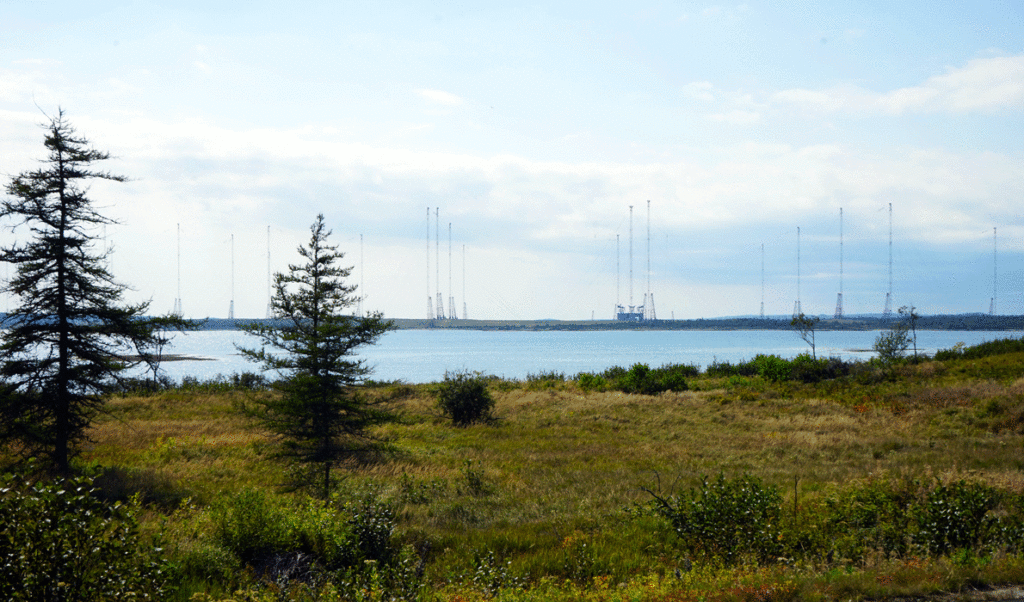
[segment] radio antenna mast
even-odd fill
[[[798,225],[797,230],[797,298],[794,305],[793,317],[796,317],[802,314],[800,295],[800,228]]]
[[[363,317],[363,300],[365,295],[364,280],[364,258],[363,235],[361,232],[360,237],[360,280],[357,310],[357,314],[359,317]]]
[[[234,236],[232,232],[231,237],[231,293],[228,316],[229,321],[234,319],[234,292],[235,288],[234,273],[235,268],[234,253]]]
[[[183,316],[181,297],[181,263],[180,258],[181,254],[180,235],[180,222],[177,225],[177,295],[175,299],[172,311],[173,315],[179,318]]]
[[[893,271],[892,238],[892,203],[888,203],[889,213],[889,250],[888,277],[888,291],[886,295],[885,304],[883,312],[883,318],[887,318],[891,317],[892,311],[892,275]]]
[[[454,298],[452,280],[452,225],[450,221],[448,225],[449,259],[449,318],[453,320],[457,320],[457,315]]]
[[[462,247],[462,264],[463,272],[462,276],[463,292],[463,319],[466,320],[468,319],[467,303],[466,298],[466,267],[465,252],[466,248],[464,244]]]
[[[764,245],[762,242],[761,247],[761,293],[760,314],[760,318],[764,319],[765,316],[764,311],[765,281],[765,272],[764,249]]]
[[[427,319],[430,320],[434,319],[434,314],[432,300],[432,295],[429,276],[430,272],[429,268],[430,264],[430,255],[429,250],[430,244],[430,230],[429,226],[430,222],[430,209],[428,205],[426,209],[426,235],[426,273],[427,297]]]
[[[993,226],[993,294],[990,303],[990,309],[989,311],[990,315],[995,315],[997,306],[997,249],[996,228]]]
[[[834,318],[839,319],[843,318],[843,211],[840,206],[840,283],[837,299],[837,303]]]
[[[633,303],[633,206],[630,204],[630,221],[629,232],[630,236],[629,243],[629,313],[631,314],[635,313],[635,306]]]
[[[436,306],[436,315],[437,319],[444,320],[444,305],[442,293],[440,289],[439,264],[440,264],[439,247],[439,207],[435,207],[435,264],[435,279],[437,287]]]
[[[266,315],[267,319],[271,319],[275,316],[273,314],[272,297],[271,293],[272,289],[271,262],[271,255],[270,236],[271,228],[269,224],[267,228],[267,306]]]

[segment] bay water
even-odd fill
[[[373,370],[373,380],[413,383],[437,382],[443,379],[446,371],[466,370],[513,379],[523,379],[532,374],[555,372],[571,377],[581,372],[600,372],[612,366],[628,367],[636,363],[644,363],[652,367],[668,364],[692,364],[703,368],[716,361],[740,362],[761,354],[774,354],[788,359],[811,349],[793,330],[733,331],[500,331],[485,330],[409,330],[388,331],[375,345],[361,349],[359,355]],[[188,375],[203,380],[245,372],[259,372],[259,365],[246,361],[235,346],[256,347],[258,341],[239,330],[212,330],[175,334],[165,354],[178,354],[201,359],[162,362],[161,371],[176,382]],[[866,360],[874,355],[872,348],[879,331],[823,331],[816,333],[816,351],[819,356]],[[917,342],[919,352],[930,354],[962,342],[971,345],[1000,338],[1021,337],[1018,331],[918,331]]]

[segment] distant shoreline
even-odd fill
[[[788,318],[726,318],[678,320],[654,320],[643,322],[629,322],[609,320],[443,320],[392,318],[396,329],[441,330],[536,331],[600,331],[611,330],[634,331],[657,330],[713,331],[724,330],[793,330]],[[1007,316],[979,314],[921,316],[917,322],[917,330],[1024,331],[1024,316]],[[900,318],[866,317],[822,318],[816,329],[822,331],[855,331],[886,330]],[[253,322],[266,323],[266,319],[229,319],[209,318],[200,326],[199,330],[232,330]]]

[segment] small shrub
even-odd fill
[[[1000,501],[999,492],[987,485],[961,480],[947,485],[939,485],[930,492],[918,514],[918,541],[934,553],[945,554],[958,549],[972,548],[991,541],[997,532],[998,520],[993,514]]]
[[[491,420],[494,401],[487,388],[486,380],[477,373],[471,373],[467,371],[446,372],[444,381],[437,386],[437,404],[444,415],[452,420],[453,424],[463,426],[477,422],[485,422]]]
[[[791,373],[791,367],[790,362],[776,355],[769,355],[759,354],[754,358],[753,362],[757,369],[757,374],[762,378],[771,382],[781,382],[790,379]]]
[[[655,499],[656,511],[669,520],[676,533],[686,547],[695,552],[711,557],[717,557],[728,563],[735,563],[748,554],[762,562],[776,559],[780,548],[781,495],[776,487],[762,485],[759,479],[750,475],[742,475],[733,479],[727,479],[721,473],[715,481],[702,476],[700,485],[678,496],[663,498],[647,490]]]
[[[275,506],[264,491],[253,489],[246,489],[215,505],[212,512],[215,538],[220,545],[234,553],[245,562],[250,562],[258,556],[289,549],[293,546],[292,533],[287,515],[283,509]]]
[[[579,373],[576,378],[578,387],[585,392],[596,391],[604,391],[608,385],[608,384],[604,377],[598,375],[587,373]]]
[[[9,476],[0,478],[0,599],[13,601],[28,600],[167,600],[172,594],[170,566],[154,543],[148,543],[140,536],[135,505],[111,504],[96,497],[89,478],[63,479],[48,483],[23,483]]]

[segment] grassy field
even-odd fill
[[[738,375],[689,377],[688,390],[642,395],[613,390],[583,390],[577,380],[552,373],[514,382],[491,379],[488,387],[496,402],[493,421],[461,428],[451,426],[436,407],[435,385],[378,384],[367,393],[385,401],[401,418],[375,433],[389,442],[388,450],[372,461],[346,466],[332,502],[326,505],[281,487],[296,475],[272,458],[275,443],[239,413],[238,406],[273,391],[234,390],[223,383],[109,399],[110,414],[96,423],[81,463],[108,497],[124,499],[139,495],[146,531],[165,535],[167,552],[177,564],[181,600],[375,599],[474,600],[838,600],[933,594],[1024,581],[1024,352],[886,366],[862,364],[843,376],[811,383]],[[773,525],[758,525],[758,543],[741,541],[729,555],[716,537],[685,534],[697,519],[689,502],[708,504],[715,484],[737,483],[747,477],[764,496]],[[925,517],[944,516],[952,523],[979,525],[966,539],[936,533]],[[317,566],[334,566],[333,579],[309,577]],[[656,496],[673,504],[676,515],[657,510]],[[292,573],[269,564],[291,558]],[[992,499],[980,511],[970,504],[987,495]],[[359,541],[361,553],[338,551]]]

